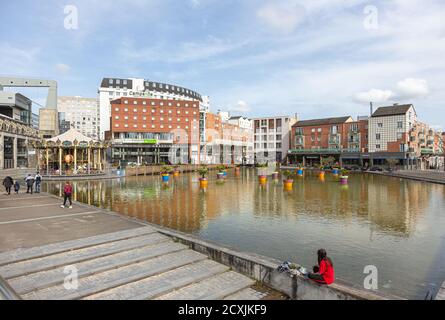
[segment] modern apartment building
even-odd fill
[[[143,79],[129,78],[131,79],[111,78],[104,78],[101,83],[98,91],[99,95],[100,121],[100,138],[103,139],[106,131],[110,131],[111,101],[124,97],[138,97],[164,100],[183,101],[194,101],[199,103],[199,107],[202,113],[201,116],[202,128],[205,128],[205,118],[204,113],[209,107],[210,102],[208,97],[202,96],[198,93],[192,90],[177,85],[162,83]],[[201,131],[201,138],[204,142],[204,131]]]
[[[279,117],[253,118],[254,128],[254,141],[255,161],[256,163],[268,161],[271,162],[281,162],[285,161],[288,155],[288,151],[291,145],[291,128],[297,121],[296,117],[283,116]]]
[[[290,162],[307,165],[319,164],[323,162],[323,158],[334,157],[338,163],[353,164],[358,164],[363,162],[362,154],[367,152],[368,144],[368,117],[359,117],[355,122],[351,116],[345,116],[343,117],[338,117],[298,121],[292,128],[291,133],[291,139]]]
[[[31,146],[31,142],[39,140],[38,131],[32,125],[32,104],[31,100],[21,94],[12,92],[0,91],[0,169],[13,169],[21,167],[27,168],[36,165],[36,160],[35,151]]]
[[[85,98],[77,96],[71,97],[58,97],[59,127],[60,134],[68,131],[71,127],[80,133],[94,140],[99,140],[100,132],[100,113],[98,99],[94,98]]]
[[[374,164],[385,164],[386,160],[391,159],[397,159],[403,164],[414,164],[420,155],[420,151],[417,141],[411,136],[417,125],[417,115],[414,106],[410,104],[404,105],[397,105],[378,108],[372,115],[369,121],[369,151],[372,156]]]

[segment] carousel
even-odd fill
[[[93,175],[104,174],[105,155],[106,149],[110,146],[106,143],[99,142],[85,136],[73,129],[51,139],[47,139],[42,142],[35,142],[34,146],[36,149],[38,157],[38,169],[43,175],[50,176],[66,176]]]

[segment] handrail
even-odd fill
[[[7,282],[0,276],[0,300],[22,300],[21,298]]]

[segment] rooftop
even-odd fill
[[[323,125],[327,125],[340,124],[352,121],[353,120],[351,116],[345,116],[343,117],[339,117],[327,118],[319,119],[307,120],[299,121],[293,126],[296,127],[314,126]]]
[[[378,108],[372,115],[372,117],[381,117],[385,116],[402,115],[406,114],[411,107],[414,105],[410,104],[406,104],[404,105],[396,105]]]

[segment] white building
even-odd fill
[[[58,97],[58,111],[64,114],[64,118],[65,122],[70,124],[70,127],[75,129],[80,133],[95,140],[99,140],[100,136],[100,119],[99,104],[97,98],[84,98],[77,96],[73,97]],[[110,121],[109,117],[107,121]]]
[[[267,161],[272,162],[281,162],[286,159],[290,145],[291,128],[297,121],[297,117],[281,116],[276,117],[253,118],[254,132],[254,146],[256,162],[263,162]]]
[[[408,148],[410,140],[409,132],[410,133],[417,121],[417,116],[413,105],[396,105],[392,106],[379,108],[374,112],[369,120],[369,152],[372,153],[386,152],[399,153],[404,153],[409,152]]]
[[[98,91],[99,95],[100,121],[100,138],[104,140],[105,132],[110,131],[110,122],[111,108],[110,101],[123,97],[145,97],[161,99],[200,101],[200,109],[202,113],[209,109],[210,101],[208,97],[204,97],[192,90],[175,85],[156,82],[143,79],[129,78],[130,79],[108,78],[104,78],[101,83],[100,87]],[[205,114],[202,115],[200,127],[205,128]],[[200,132],[202,140],[205,132]]]

